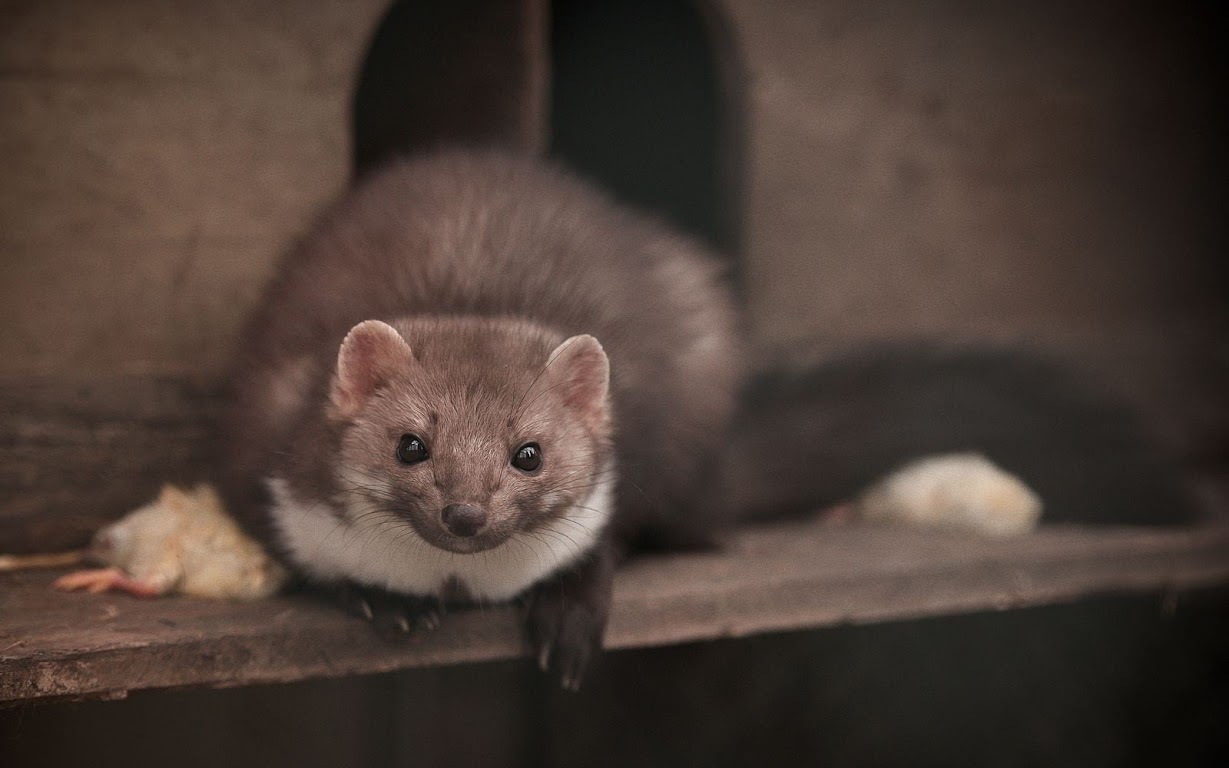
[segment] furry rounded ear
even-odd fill
[[[577,335],[567,339],[552,351],[547,363],[546,375],[542,377],[548,390],[560,393],[565,405],[577,413],[591,429],[601,429],[607,425],[610,417],[609,396],[609,382],[610,370],[608,357],[597,339],[589,335]]]
[[[349,419],[355,417],[377,388],[388,381],[394,374],[407,368],[415,362],[412,351],[405,339],[391,326],[378,320],[367,320],[353,327],[340,345],[335,375],[332,381],[330,398],[336,418]]]

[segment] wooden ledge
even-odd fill
[[[1172,530],[1049,528],[1027,537],[997,541],[927,532],[857,526],[841,527],[808,521],[744,529],[731,536],[721,552],[652,557],[626,564],[619,576],[607,645],[612,650],[763,633],[1041,605],[1106,594],[1148,591],[1167,592],[1229,582],[1229,528]],[[363,623],[345,616],[326,603],[301,594],[247,605],[184,599],[143,600],[119,595],[62,594],[48,589],[55,572],[29,571],[0,575],[0,701],[24,701],[66,697],[121,697],[131,690],[193,685],[232,686],[509,658],[523,654],[516,612],[508,607],[452,612],[439,629],[397,645],[382,643]]]

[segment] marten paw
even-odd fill
[[[444,608],[441,602],[437,597],[423,597],[398,594],[375,588],[351,584],[346,584],[338,589],[337,597],[346,611],[371,623],[379,635],[387,639],[405,638],[416,632],[437,629]]]
[[[570,691],[578,691],[588,667],[599,651],[607,617],[595,606],[573,599],[568,601],[560,588],[540,587],[531,594],[527,607],[527,632],[530,645],[542,670],[557,677],[562,687]]]

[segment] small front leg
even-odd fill
[[[578,690],[590,662],[599,652],[609,613],[616,555],[613,545],[602,541],[583,563],[538,584],[529,593],[527,605],[527,627],[528,639],[542,670],[558,677],[563,688],[573,691]]]
[[[336,597],[346,611],[371,623],[379,635],[387,639],[397,639],[407,637],[415,631],[433,630],[439,626],[443,605],[437,597],[424,597],[398,594],[376,588],[347,583],[337,588]]]

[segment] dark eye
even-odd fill
[[[411,465],[427,460],[429,455],[424,441],[416,435],[408,434],[402,436],[397,448],[397,459],[404,464]]]
[[[542,452],[540,446],[536,443],[528,443],[518,448],[511,462],[514,467],[526,473],[532,473],[537,471],[541,467],[542,461]]]

